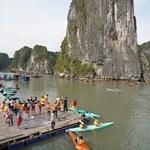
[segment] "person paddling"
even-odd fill
[[[95,126],[100,126],[102,123],[97,120],[95,120],[94,123]]]
[[[79,135],[76,139],[76,143],[80,144],[78,145],[84,144],[84,139],[82,135]]]

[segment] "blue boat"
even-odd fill
[[[29,81],[30,80],[30,76],[21,76],[21,79],[24,81]]]

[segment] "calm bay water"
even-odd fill
[[[115,124],[109,127],[99,130],[95,130],[96,134],[93,133],[93,131],[83,133],[84,138],[85,137],[87,145],[94,150],[150,150],[150,89],[150,85],[142,85],[137,88],[130,87],[128,84],[124,85],[116,85],[114,86],[112,82],[95,82],[91,83],[78,81],[70,81],[59,79],[54,80],[47,75],[43,75],[42,78],[37,79],[31,78],[30,82],[20,81],[1,81],[4,85],[11,86],[19,85],[20,89],[17,94],[22,99],[26,99],[34,96],[35,95],[40,99],[43,95],[49,94],[50,103],[54,103],[57,97],[63,96],[63,97],[67,96],[69,100],[69,104],[73,99],[77,99],[77,107],[100,115],[101,116],[100,121],[103,122],[115,122]],[[62,134],[54,136],[51,138],[44,140],[19,148],[18,150],[39,150],[43,149],[48,150],[48,149],[57,150],[74,150],[75,148],[68,134],[63,132]],[[106,88],[117,88],[122,90],[122,92],[118,92],[106,91]],[[93,119],[91,119],[90,123],[93,124]]]

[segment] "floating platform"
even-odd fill
[[[0,149],[4,149],[13,150],[24,145],[31,144],[31,143],[39,141],[41,139],[46,139],[51,137],[54,135],[63,133],[67,129],[72,128],[70,127],[75,127],[79,125],[79,120],[81,119],[81,115],[76,113],[72,111],[66,112],[61,112],[63,111],[58,112],[58,116],[55,120],[56,123],[55,128],[56,129],[51,129],[51,124],[49,116],[47,116],[47,112],[46,114],[45,109],[42,109],[42,111],[41,115],[37,113],[33,118],[30,112],[30,116],[29,121],[25,121],[23,120],[20,126],[20,130],[17,129],[16,120],[17,119],[15,114],[13,115],[13,119],[14,125],[13,125],[9,127],[8,124],[5,123],[5,119],[4,117],[0,117]],[[0,103],[6,98],[1,95],[0,96]]]

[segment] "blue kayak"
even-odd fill
[[[67,130],[65,130],[65,132],[69,132],[67,131],[69,130],[73,132],[82,132],[96,130],[97,129],[101,129],[112,125],[113,124],[115,123],[113,122],[109,122],[105,123],[102,123],[102,124],[98,126],[92,125],[88,125],[87,128],[81,129],[80,127],[72,128],[71,128]]]

